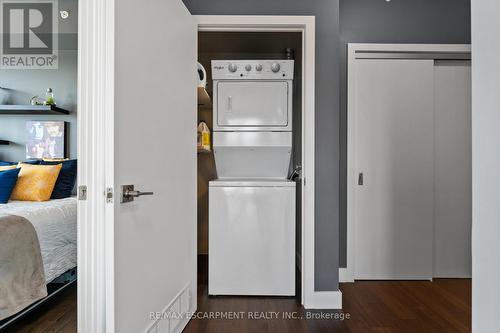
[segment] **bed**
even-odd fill
[[[11,201],[7,204],[0,206],[0,213],[22,216],[30,221],[35,228],[39,241],[47,284],[59,276],[77,265],[77,208],[76,197],[51,200],[43,202]]]
[[[6,204],[0,205],[0,216],[17,216],[28,220],[34,228],[39,241],[41,258],[45,275],[45,282],[50,295],[53,288],[48,287],[50,282],[60,282],[62,276],[69,271],[74,271],[77,264],[77,206],[76,197],[50,200],[44,202],[10,201]],[[0,327],[3,327],[4,319],[0,323]]]

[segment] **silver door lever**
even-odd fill
[[[151,192],[144,192],[138,191],[134,189],[134,185],[122,185],[122,188],[121,203],[124,203],[134,201],[134,198],[139,197],[145,195],[152,195],[155,193]]]
[[[133,191],[128,191],[128,190],[123,194],[126,196],[138,197],[144,195],[151,195],[155,194],[153,192],[149,192]]]

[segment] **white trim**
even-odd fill
[[[198,31],[262,31],[266,32],[279,31],[294,31],[301,32],[308,31],[312,32],[314,37],[315,21],[315,16],[272,16],[266,15],[262,16],[244,15],[194,15],[198,22]]]
[[[303,49],[302,62],[303,74],[302,78],[303,82],[302,101],[303,118],[302,131],[303,138],[302,143],[303,179],[302,184],[303,188],[302,197],[302,251],[301,255],[302,291],[302,302],[305,308],[317,308],[321,304],[337,304],[338,291],[330,292],[315,292],[314,287],[314,178],[315,163],[314,159],[315,145],[315,17],[311,16],[239,16],[217,15],[201,15],[195,16],[198,21],[198,31],[293,31],[302,32],[303,38]],[[318,299],[327,300],[329,296],[333,298],[329,301],[318,302]]]
[[[353,276],[350,271],[349,272],[347,268],[340,267],[339,270],[339,283],[343,283],[354,282],[354,280]]]
[[[457,53],[466,53],[471,51],[470,45],[466,44],[402,44],[380,43],[348,43],[348,50],[353,52],[353,54],[358,51],[369,52],[374,51],[372,52],[382,51],[387,53],[398,52],[434,52]],[[350,56],[350,52],[348,52],[348,56]]]
[[[355,96],[354,92],[355,86],[355,77],[356,51],[361,51],[368,52],[372,51],[377,52],[383,51],[388,53],[395,52],[435,52],[458,53],[466,53],[471,51],[470,45],[462,44],[365,44],[349,43],[348,48],[347,99],[347,268],[339,268],[339,280],[342,282],[354,282],[355,276],[355,212],[356,214],[355,204],[356,168],[355,154],[354,150],[355,144]]]
[[[115,252],[114,239],[115,241],[114,218],[115,206],[113,202],[115,200],[119,200],[114,181],[115,178],[114,173],[115,168],[114,159],[115,136],[114,123],[114,116],[115,110],[114,106],[115,98],[115,29],[115,1],[106,0],[107,6],[106,10],[109,14],[107,18],[106,35],[106,45],[109,47],[105,53],[105,70],[103,70],[105,78],[105,89],[107,98],[105,98],[104,107],[106,111],[104,116],[104,123],[106,126],[104,133],[104,157],[105,189],[111,188],[114,192],[112,201],[105,205],[105,227],[104,234],[105,238],[104,242],[105,260],[105,278],[106,282],[105,299],[106,323],[105,332],[110,333],[115,333],[115,289],[114,285],[115,279]]]
[[[87,201],[78,201],[78,332],[93,332],[97,333],[114,332],[114,271],[114,257],[113,204],[105,204],[104,189],[113,186],[113,158],[114,144],[113,140],[114,90],[114,1],[87,0],[79,1],[78,54],[78,111],[77,115],[78,137],[78,156],[79,162],[78,185],[87,185]]]
[[[192,296],[190,294],[191,287],[191,283],[189,282],[182,288],[166,306],[162,309],[161,314],[166,314],[173,313],[177,312],[177,315],[181,315],[182,319],[178,323],[176,327],[172,327],[171,318],[166,318],[160,317],[155,320],[145,329],[144,333],[153,333],[158,331],[162,321],[166,321],[164,326],[168,327],[168,331],[172,332],[182,332],[189,322],[190,318],[189,319],[188,313],[194,313],[196,310],[196,306],[192,306],[195,304],[189,304]],[[187,295],[188,306],[184,307],[182,303],[182,295]],[[173,309],[177,302],[179,305],[179,309]]]
[[[342,309],[342,292],[339,290],[335,291],[316,291],[312,294],[310,296],[307,304],[304,304],[305,309]]]

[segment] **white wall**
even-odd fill
[[[500,33],[500,2],[496,0],[472,0],[472,142],[473,160],[472,164],[473,182],[473,222],[472,243],[473,255],[472,320],[473,332],[479,333],[500,332]]]

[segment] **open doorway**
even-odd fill
[[[302,32],[262,32],[200,31],[198,35],[198,58],[201,68],[201,91],[199,95],[198,122],[207,126],[214,140],[209,147],[203,146],[198,150],[198,289],[200,306],[209,301],[208,294],[216,294],[220,292],[236,295],[280,295],[296,296],[300,304],[301,275],[299,270],[301,262],[302,186],[301,168],[302,164]],[[279,233],[258,245],[266,237],[265,233],[242,246],[247,248],[241,252],[249,251],[259,255],[252,247],[253,242],[260,248],[269,247],[268,263],[264,258],[254,258],[255,265],[246,272],[251,275],[260,272],[259,276],[286,261],[291,264],[284,268],[288,273],[279,277],[268,276],[269,280],[258,286],[246,284],[226,288],[225,283],[220,282],[210,291],[208,278],[209,258],[214,262],[218,258],[209,251],[240,251],[234,247],[223,249],[227,244],[218,244],[224,239],[237,237],[240,235],[217,235],[220,230],[213,225],[221,222],[221,216],[216,217],[209,209],[215,210],[216,206],[210,204],[210,200],[223,200],[211,186],[215,188],[217,179],[224,179],[224,175],[233,176],[237,173],[240,183],[245,174],[243,170],[250,176],[247,183],[254,190],[263,186],[262,181],[277,180],[276,174],[286,183],[292,183],[290,202],[281,206],[279,216],[290,217],[280,228]],[[226,62],[240,68],[235,70],[235,75],[241,72],[239,82],[248,78],[254,78],[245,82],[254,82],[256,88],[248,86],[241,93],[241,100],[254,89],[257,95],[259,82],[265,82],[269,89],[288,82],[284,97],[283,115],[288,118],[283,122],[284,132],[277,126],[271,130],[264,130],[263,134],[284,135],[289,136],[289,145],[280,150],[273,141],[274,137],[266,136],[259,144],[239,147],[245,151],[238,159],[245,159],[244,155],[251,156],[255,153],[255,157],[245,161],[241,164],[225,159],[229,154],[217,141],[225,132],[220,131],[222,126],[215,126],[216,130],[214,134],[214,125],[222,116],[221,106],[214,105],[214,98],[219,103],[226,103],[222,98],[224,91],[215,89],[213,67]],[[253,109],[253,117],[259,116],[259,110],[265,110],[267,106],[258,100],[247,100],[249,107]],[[262,129],[257,126],[252,128],[239,128],[244,136],[262,134]],[[277,253],[281,248],[271,249],[274,242],[289,248],[275,258],[276,262],[272,263],[269,256]],[[280,197],[279,184],[270,185],[266,184],[265,188],[274,188],[274,193],[266,201]],[[241,257],[235,265],[252,265],[252,259]],[[242,111],[243,105],[237,105],[238,97],[230,96],[236,112]],[[281,63],[282,68],[273,73],[271,69],[272,63]],[[280,120],[265,118],[261,121],[274,121],[277,125]],[[283,161],[278,161],[279,152],[283,152]],[[261,97],[269,101],[274,98],[270,95]],[[269,285],[273,279],[277,279],[274,287]],[[258,79],[266,75],[272,75],[262,81]],[[230,129],[230,133],[238,133],[238,129]],[[277,165],[281,165],[281,170],[272,169]],[[220,272],[213,277],[226,276]],[[224,268],[219,266],[211,269],[219,270]],[[287,285],[292,289],[278,288]],[[276,94],[280,94],[280,88],[276,88]],[[281,204],[279,199],[273,206]],[[239,206],[240,210],[245,211],[244,206]],[[275,109],[283,107],[276,104]],[[271,227],[267,233],[273,232]],[[232,205],[238,205],[236,200]],[[241,216],[235,219],[241,221]],[[226,82],[231,79],[228,75]],[[254,200],[247,196],[247,200]]]
[[[5,24],[1,33],[4,38],[11,37],[11,43],[2,43],[1,50],[2,64],[0,68],[0,215],[0,332],[37,331],[58,331],[63,327],[70,331],[76,331],[77,303],[77,211],[76,182],[78,165],[77,100],[78,65],[78,0],[29,1],[0,1],[2,19],[10,20],[10,32]],[[26,24],[26,17],[35,22],[39,19],[43,24],[37,28],[13,31]],[[8,49],[7,44],[16,50]]]

